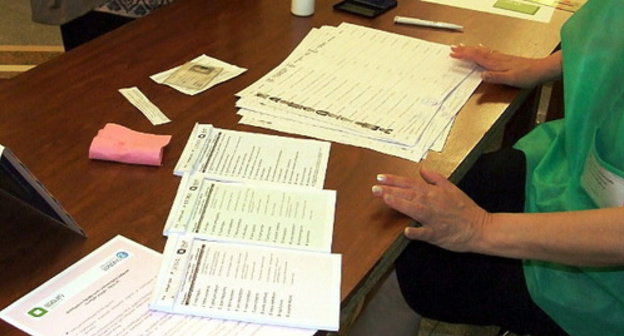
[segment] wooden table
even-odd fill
[[[89,253],[116,235],[120,234],[161,252],[166,240],[161,233],[180,179],[171,173],[195,122],[210,123],[220,128],[275,134],[269,131],[237,124],[234,93],[248,86],[281,62],[313,27],[339,24],[344,21],[447,44],[482,44],[501,51],[528,56],[546,56],[559,42],[558,30],[569,14],[556,12],[551,23],[545,24],[430,4],[414,0],[402,0],[397,8],[373,20],[335,11],[331,7],[336,0],[317,0],[315,15],[305,18],[290,15],[288,0],[179,0],[168,6],[17,77],[0,83],[0,143],[10,148],[50,190],[88,233],[87,240],[52,228],[19,209],[17,219],[3,221],[0,236],[1,255],[0,308],[6,306]],[[369,193],[377,173],[415,175],[422,163],[456,182],[474,161],[496,129],[502,127],[526,93],[503,86],[482,84],[461,111],[443,153],[433,153],[420,164],[371,151],[334,143],[332,147],[325,188],[338,190],[333,252],[343,254],[342,287],[342,330],[346,330],[358,306],[369,291],[389,269],[406,243],[400,232],[411,221],[386,207]],[[160,168],[136,166],[89,160],[87,154],[90,141],[107,122],[115,122],[139,131],[174,135],[164,154],[164,165]],[[183,63],[202,53],[248,69],[243,75],[195,96],[187,96],[150,80],[148,76]],[[118,93],[118,88],[137,86],[174,122],[155,127]],[[464,33],[392,24],[393,15],[416,16],[427,19],[457,23],[466,26]],[[0,334],[16,335],[22,332],[0,321]]]

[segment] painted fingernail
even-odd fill
[[[382,191],[382,188],[380,186],[376,185],[375,184],[372,188],[372,193],[375,195],[381,195]]]
[[[383,174],[378,174],[376,178],[377,178],[377,181],[384,182],[386,180],[386,176]]]

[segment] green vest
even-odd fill
[[[517,143],[515,147],[525,152],[527,159],[526,212],[551,212],[599,208],[580,183],[588,154],[593,153],[602,167],[616,175],[624,178],[624,0],[591,0],[563,25],[561,33],[563,59],[565,119],[543,124],[537,127]],[[575,267],[526,259],[524,263],[524,273],[529,290],[534,301],[565,330],[572,335],[624,335],[624,267],[612,268],[599,268]]]

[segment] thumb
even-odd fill
[[[498,71],[484,71],[481,76],[484,81],[489,83],[510,85],[510,80],[509,75],[504,72]]]
[[[418,240],[427,241],[427,239],[431,234],[432,232],[430,228],[422,227],[423,226],[419,227],[406,227],[404,230],[404,234],[408,239],[413,240]]]

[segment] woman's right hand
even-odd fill
[[[554,53],[545,58],[528,58],[510,55],[494,51],[483,46],[468,46],[460,45],[451,47],[451,57],[458,59],[468,60],[474,62],[485,69],[481,76],[485,82],[504,84],[522,88],[530,88],[548,81],[556,79],[561,76],[561,52]]]

